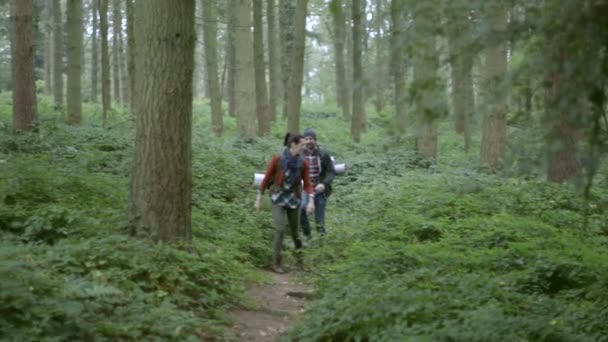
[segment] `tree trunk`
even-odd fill
[[[108,22],[107,18],[108,10],[108,0],[98,0],[99,18],[100,20],[101,58],[102,98],[102,125],[105,127],[107,123],[108,113],[111,108],[110,85],[110,70],[108,42]]]
[[[566,46],[569,41],[562,33],[548,38],[549,43],[545,49],[551,57],[546,59],[555,61],[548,65],[548,72],[545,80],[546,122],[549,129],[546,144],[548,161],[547,180],[560,183],[580,175],[582,166],[580,161],[579,144],[583,133],[579,126],[577,115],[571,113],[585,113],[588,109],[584,108],[573,89],[581,89],[583,83],[579,74],[568,72],[573,60],[567,56],[571,53]]]
[[[483,121],[481,147],[480,159],[480,163],[495,168],[499,167],[503,161],[505,153],[507,136],[507,124],[506,120],[507,106],[504,87],[502,84],[502,79],[506,72],[507,62],[506,44],[503,42],[493,47],[487,49],[485,71],[485,82],[484,89],[486,89],[485,98],[487,105]],[[489,19],[492,30],[500,34],[504,34],[507,29],[507,9],[499,3],[491,5],[491,10],[489,14]]]
[[[81,78],[82,70],[82,48],[83,44],[82,11],[82,2],[79,0],[68,0],[67,5],[68,48],[68,58],[67,101],[68,123],[72,125],[80,125],[82,118]]]
[[[376,38],[375,36],[376,46],[376,64],[375,87],[375,107],[376,113],[380,113],[383,109],[384,103],[384,87],[386,71],[384,57],[385,46],[384,41],[383,26],[384,20],[382,8],[382,1],[377,1],[376,10],[374,14],[374,19]]]
[[[288,114],[290,88],[291,82],[291,72],[293,60],[294,41],[295,27],[294,29],[295,13],[295,9],[293,4],[295,0],[280,0],[280,5],[279,18],[281,37],[280,41],[281,47],[281,72],[283,79],[283,107],[282,112],[283,118],[286,118]]]
[[[120,36],[122,33],[121,24],[120,5],[119,0],[113,0],[112,7],[112,22],[113,26],[112,33],[112,67],[113,95],[114,101],[118,104],[122,104],[121,89],[120,60]]]
[[[267,30],[268,52],[269,85],[269,118],[272,123],[277,119],[277,108],[280,102],[282,85],[280,69],[280,44],[277,44],[280,40],[277,29],[277,24],[276,5],[275,0],[267,0]]]
[[[137,54],[140,58],[142,71],[137,76],[137,94],[142,97],[137,106],[136,125],[136,137],[134,149],[134,161],[130,187],[130,216],[136,225],[148,228],[153,240],[190,242],[192,238],[191,215],[192,162],[191,141],[192,117],[192,80],[194,65],[195,29],[194,25],[195,7],[195,0],[168,1],[164,0],[136,1],[136,28]]]
[[[345,25],[344,12],[342,7],[341,0],[332,0],[330,7],[334,31],[334,38],[333,42],[334,50],[334,54],[336,86],[336,101],[342,110],[342,115],[344,120],[349,120],[351,116],[350,111],[350,103],[349,88],[346,79],[345,58],[344,54],[345,50]]]
[[[297,2],[295,15],[293,56],[289,87],[288,104],[288,120],[287,124],[288,132],[299,132],[299,127],[301,103],[302,94],[303,72],[304,65],[306,17],[307,17],[307,6],[308,0],[298,0]]]
[[[263,9],[262,0],[253,0],[253,21],[254,31],[253,35],[254,57],[254,63],[256,98],[256,111],[258,122],[258,132],[259,136],[265,136],[270,134],[269,110],[266,79],[266,72],[264,56],[263,31]]]
[[[135,82],[136,76],[136,46],[134,28],[134,21],[135,19],[133,5],[133,0],[126,0],[127,29],[127,70],[129,86],[128,95],[129,93],[129,105],[132,113],[136,113],[136,103],[137,97],[135,92],[136,88]]]
[[[391,3],[391,26],[392,24],[391,41],[392,71],[394,83],[395,119],[395,126],[398,139],[406,132],[406,89],[404,52],[405,48],[403,21],[404,5],[404,1],[397,1],[393,0]]]
[[[12,54],[13,112],[13,128],[18,131],[31,129],[37,120],[34,63],[35,53],[34,32],[33,28],[34,7],[33,0],[13,0],[11,3],[11,22],[12,46],[11,50]]]
[[[227,79],[225,91],[226,91],[226,97],[228,100],[228,111],[230,116],[235,117],[237,112],[236,105],[236,81],[235,77],[236,69],[236,56],[235,52],[236,32],[237,29],[235,19],[237,0],[229,0],[228,23],[227,34],[228,38],[226,42],[226,63]]]
[[[52,94],[52,41],[53,43],[52,34],[52,29],[53,25],[52,18],[52,0],[45,0],[45,15],[46,17],[43,21],[43,32],[45,36],[45,45],[44,68],[45,94]]]
[[[92,22],[91,55],[91,101],[97,102],[98,92],[98,85],[99,81],[98,77],[99,71],[99,55],[98,48],[99,44],[98,33],[98,0],[92,0],[92,7],[93,8],[92,15]]]
[[[451,80],[452,92],[451,91],[454,117],[454,126],[456,133],[464,135],[464,148],[467,153],[470,147],[470,118],[474,108],[474,100],[472,76],[472,69],[473,59],[470,53],[467,49],[473,39],[471,34],[468,16],[468,12],[459,7],[458,9],[454,9],[449,24],[448,42],[450,54]]]
[[[251,105],[255,102],[255,85],[254,72],[253,49],[251,29],[251,4],[250,0],[234,0],[236,5],[235,20],[236,40],[234,44],[235,48],[235,84],[237,127],[237,132],[240,137],[246,139],[251,139],[255,137],[256,133],[256,126],[255,107]]]
[[[212,129],[216,136],[221,136],[223,132],[223,117],[221,105],[221,95],[218,77],[217,52],[217,45],[216,41],[217,37],[216,12],[215,3],[211,1],[202,0],[203,14],[203,26],[204,44],[206,47],[206,52],[205,56],[206,60],[207,78],[208,87],[210,94],[210,101],[212,116]]]
[[[61,5],[60,0],[53,0],[53,85],[54,105],[55,109],[59,110],[63,108],[63,90],[64,87],[63,82],[63,70],[64,66],[63,61],[63,27]]]
[[[125,107],[129,105],[130,98],[129,89],[129,76],[127,71],[127,67],[128,59],[126,55],[125,40],[125,35],[123,34],[121,28],[121,33],[119,36],[119,42],[118,40],[119,48],[119,72],[121,77],[120,81],[121,87],[120,91],[121,95],[121,101]],[[121,27],[123,20],[121,15]],[[123,6],[119,5],[119,9]],[[122,9],[118,10],[122,13]]]
[[[363,33],[362,18],[363,13],[361,0],[353,0],[352,5],[352,9],[353,31],[352,35],[353,39],[353,84],[352,109],[351,132],[351,136],[354,142],[359,143],[361,139],[363,124],[364,113],[363,112],[364,101],[363,94],[363,81],[362,52],[362,37]]]
[[[420,157],[426,160],[434,160],[437,156],[437,147],[438,141],[437,130],[438,120],[445,112],[441,89],[441,80],[437,74],[439,65],[436,48],[435,37],[436,11],[434,2],[428,1],[423,3],[419,3],[415,6],[414,21],[414,43],[416,47],[414,54],[414,79],[413,86],[416,122],[416,148]]]

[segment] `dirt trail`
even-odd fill
[[[234,330],[236,338],[241,341],[279,341],[281,336],[285,332],[296,322],[298,315],[302,313],[312,296],[312,287],[296,282],[296,276],[292,273],[279,274],[266,271],[260,271],[272,281],[267,283],[248,288],[249,296],[254,303],[253,309],[241,309],[233,311],[232,316],[235,323]]]

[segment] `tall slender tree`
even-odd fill
[[[416,149],[420,157],[426,160],[434,160],[437,156],[438,132],[438,119],[445,115],[446,107],[443,96],[441,81],[437,73],[439,68],[436,46],[435,27],[437,15],[437,2],[431,0],[417,3],[414,7],[414,14],[413,18],[414,34],[413,46],[414,54],[413,62],[414,66],[414,80],[412,85],[413,89],[416,118]]]
[[[350,109],[351,99],[349,94],[350,92],[350,88],[347,83],[346,78],[345,55],[345,22],[344,13],[341,0],[332,0],[330,3],[330,10],[332,15],[333,31],[334,35],[333,39],[334,61],[335,65],[336,97],[337,104],[342,108],[342,115],[344,120],[349,120],[351,116]]]
[[[68,123],[74,125],[80,124],[82,117],[81,75],[82,71],[82,51],[83,41],[82,2],[79,0],[68,0],[67,5],[68,46],[68,69],[67,92],[67,105]]]
[[[282,83],[280,65],[280,44],[275,43],[280,41],[277,28],[276,0],[267,0],[267,30],[268,52],[269,89],[269,117],[270,121],[275,121],[277,117],[277,108],[280,103],[281,96],[280,89],[282,89]]]
[[[101,68],[102,90],[102,123],[104,127],[107,124],[108,114],[111,108],[110,81],[110,67],[108,41],[108,0],[99,0],[98,6],[100,25],[101,55]]]
[[[120,72],[121,56],[120,37],[122,34],[122,29],[120,4],[120,0],[113,0],[112,5],[112,62],[111,60],[112,70],[113,96],[115,102],[122,105],[121,86],[121,77]]]
[[[364,113],[363,112],[364,101],[363,94],[363,80],[362,51],[363,25],[362,27],[363,8],[361,0],[352,0],[352,9],[353,31],[352,35],[353,39],[353,83],[352,106],[351,135],[354,142],[360,142],[363,128]]]
[[[152,239],[157,240],[188,243],[192,238],[191,211],[192,165],[192,150],[191,146],[193,78],[195,38],[195,0],[182,0],[175,2],[163,0],[136,1],[136,28],[138,56],[140,56],[141,70],[147,70],[137,74],[137,93],[141,98],[137,105],[136,124],[136,137],[134,149],[134,162],[131,176],[129,212],[136,225],[148,227]]]
[[[395,123],[396,133],[398,137],[404,134],[406,130],[406,91],[405,68],[405,50],[404,29],[403,25],[404,19],[404,1],[391,1],[391,63],[394,86],[395,116]]]
[[[136,89],[135,83],[136,75],[135,77],[136,67],[136,46],[134,28],[134,19],[135,21],[133,4],[134,0],[126,0],[127,31],[127,70],[129,86],[128,95],[129,93],[129,104],[131,112],[135,114],[135,104],[137,97],[135,93]]]
[[[34,64],[35,52],[33,19],[34,15],[34,7],[33,0],[11,0],[11,25],[12,43],[11,47],[12,57],[13,109],[13,128],[16,130],[26,130],[31,128],[35,124],[37,117],[35,83]]]
[[[201,4],[203,9],[203,26],[204,44],[206,47],[206,52],[205,56],[207,81],[210,95],[210,103],[212,115],[212,129],[216,136],[221,136],[223,132],[223,117],[221,105],[221,91],[218,76],[217,44],[216,4],[212,1],[201,0]]]
[[[377,1],[375,5],[375,10],[373,15],[373,19],[375,36],[375,44],[376,42],[375,50],[376,54],[375,59],[375,87],[374,91],[375,95],[375,99],[374,103],[376,112],[379,113],[382,111],[384,104],[384,95],[385,87],[384,87],[386,71],[385,55],[384,52],[386,48],[385,46],[384,27],[384,10],[382,6],[383,1]]]
[[[483,88],[485,89],[484,98],[486,105],[483,121],[480,160],[481,164],[487,165],[493,168],[499,167],[502,163],[505,154],[507,135],[507,123],[506,119],[507,109],[507,104],[504,86],[502,80],[506,72],[507,64],[507,50],[505,41],[508,13],[507,8],[502,1],[487,2],[488,9],[487,18],[493,32],[493,36],[499,38],[487,48],[486,57],[486,62],[484,68],[484,80],[485,84]]]
[[[54,105],[55,109],[59,109],[63,108],[64,98],[63,70],[64,68],[63,58],[64,54],[63,43],[63,26],[61,4],[61,0],[53,0],[53,85]]]
[[[237,112],[236,105],[236,76],[235,78],[236,70],[236,45],[235,47],[237,29],[235,20],[236,18],[235,14],[236,12],[237,0],[228,0],[228,9],[227,14],[228,18],[228,22],[226,46],[225,49],[227,78],[225,86],[226,97],[228,100],[228,111],[230,116],[235,116]]]
[[[52,90],[52,41],[53,43],[52,34],[52,28],[53,24],[52,19],[52,0],[46,0],[44,3],[45,19],[42,20],[43,30],[42,30],[45,37],[44,73],[44,77],[45,85],[44,92],[47,94],[51,94]]]
[[[255,90],[254,69],[253,50],[251,24],[251,0],[235,0],[235,27],[236,31],[235,52],[235,85],[237,125],[237,130],[238,134],[241,138],[250,139],[255,137],[256,133],[256,125],[255,106],[251,106],[255,101]]]
[[[254,57],[255,86],[256,92],[256,111],[258,122],[258,134],[261,136],[269,135],[270,131],[268,96],[266,77],[266,70],[264,57],[263,28],[263,7],[262,0],[253,0],[253,24],[254,30],[253,35]]]
[[[294,41],[294,25],[296,8],[294,4],[296,0],[279,0],[279,4],[280,8],[279,13],[279,24],[281,35],[280,43],[281,47],[281,73],[284,87],[283,92],[283,107],[282,112],[284,119],[288,114],[288,110],[289,102],[288,98],[290,93],[290,82],[293,59]]]
[[[474,110],[474,97],[472,73],[474,51],[471,51],[473,39],[470,21],[468,17],[470,9],[468,4],[463,5],[458,2],[453,2],[447,9],[446,13],[448,30],[447,33],[450,60],[451,78],[451,92],[455,131],[464,136],[464,147],[466,152],[469,152],[471,141],[471,117]]]
[[[297,132],[299,131],[303,76],[306,33],[306,28],[307,8],[308,0],[297,0],[295,16],[293,51],[293,57],[289,84],[288,107],[287,106],[288,119],[287,126],[288,132]]]
[[[99,44],[98,33],[99,29],[98,12],[98,0],[92,0],[92,18],[91,49],[91,93],[90,97],[92,102],[97,102],[98,93],[99,73]]]

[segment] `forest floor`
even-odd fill
[[[233,311],[231,315],[235,323],[234,334],[241,341],[279,341],[281,337],[296,321],[299,315],[305,311],[306,307],[313,295],[312,287],[297,280],[297,273],[291,272],[282,274],[266,271],[261,271],[269,280],[269,282],[248,286],[248,297],[253,301],[253,305]]]

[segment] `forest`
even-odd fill
[[[0,341],[608,341],[608,0],[0,0]],[[256,210],[255,174],[265,171],[272,157],[282,153],[285,133],[301,133],[312,127],[318,142],[346,170],[335,175],[326,210],[324,234],[314,231],[301,250],[287,233],[282,243],[285,274],[272,273],[274,224],[267,193],[262,208]],[[254,301],[260,287],[282,303],[298,303],[292,311],[277,311]],[[283,290],[291,283],[307,288],[303,293]],[[257,319],[263,326],[251,325],[252,336],[242,328]]]

